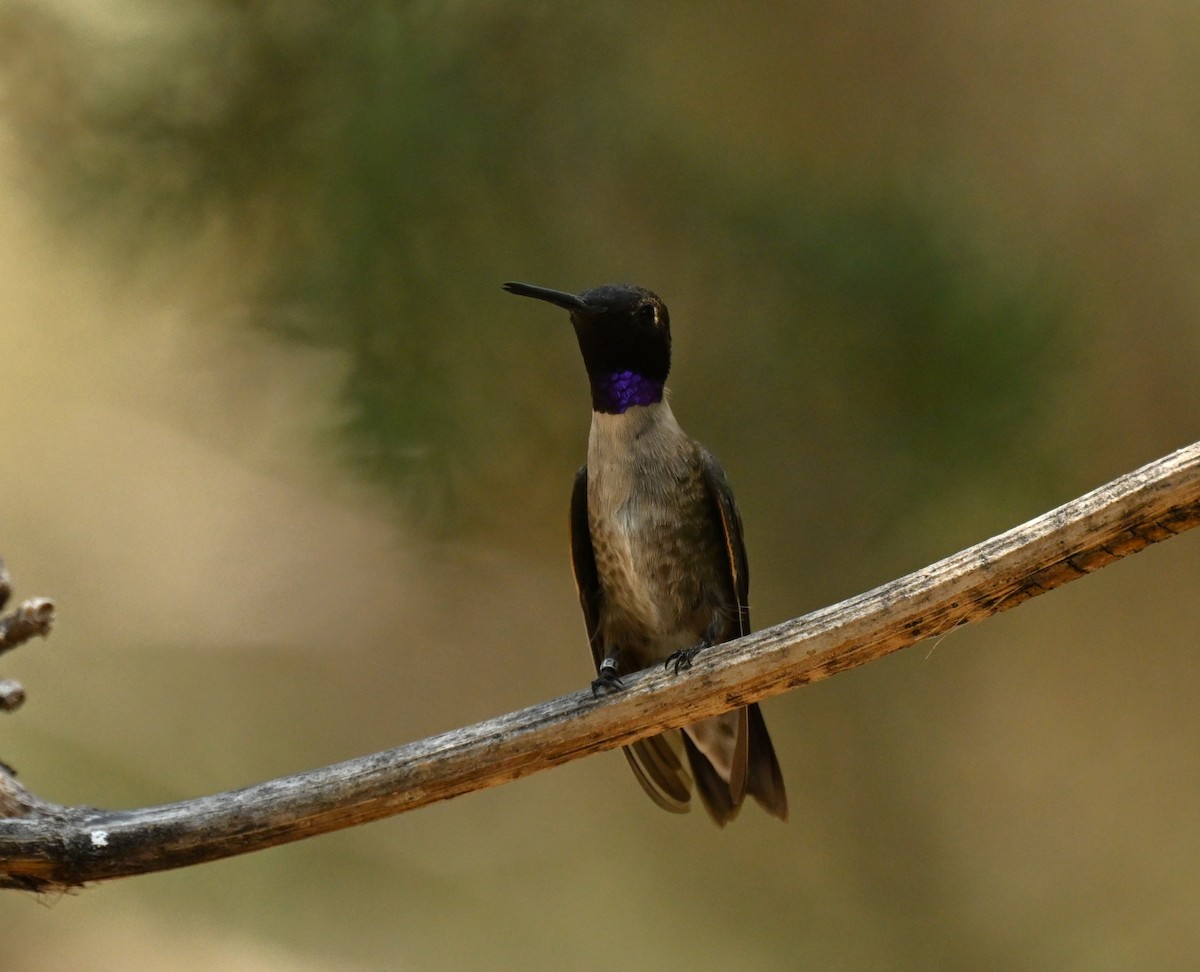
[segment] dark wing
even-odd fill
[[[702,450],[701,455],[703,481],[711,501],[715,507],[720,520],[730,574],[730,584],[735,597],[738,623],[735,637],[748,635],[751,630],[748,600],[749,574],[748,562],[744,544],[742,520],[723,470],[717,460],[708,451]]]
[[[674,731],[640,741],[622,750],[644,791],[663,809],[677,813],[688,812],[691,792],[691,779],[681,762],[677,749],[680,732]],[[571,547],[573,571],[594,662],[598,674],[607,649],[600,639],[599,629],[603,598],[591,539],[587,507],[587,469],[584,465],[576,473],[571,500]],[[622,665],[618,673],[629,674]]]
[[[597,672],[604,657],[605,647],[600,644],[599,624],[602,596],[589,527],[587,505],[587,465],[579,468],[575,476],[571,504],[570,518],[572,563],[574,577],[587,631],[590,646]]]
[[[679,730],[671,730],[642,740],[622,749],[631,768],[646,794],[662,809],[675,813],[686,813],[690,810],[691,787],[691,777],[682,762],[675,748],[687,739]]]
[[[749,575],[748,562],[744,545],[742,520],[723,470],[715,458],[706,451],[702,451],[702,468],[705,485],[719,515],[729,565],[731,586],[737,603],[738,637],[751,633],[750,615],[748,601]],[[740,721],[739,732],[748,734],[745,788],[766,811],[786,821],[788,811],[787,798],[781,773],[765,723],[757,704],[751,704],[745,710],[746,718]],[[734,815],[740,800],[740,795],[731,781],[734,792]],[[718,810],[710,805],[710,812],[722,823]],[[693,760],[693,772],[697,768]]]

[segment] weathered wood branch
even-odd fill
[[[1009,608],[1200,523],[1200,442],[1150,464],[1038,518],[923,569],[848,600],[701,653],[692,671],[677,677],[654,669],[630,678],[626,690],[597,700],[586,690],[474,725],[376,754],[230,792],[153,808],[118,812],[53,805],[35,798],[0,771],[0,846],[0,886],[40,891],[76,887],[88,882],[168,869],[248,852],[385,817],[518,778],[824,678]]]

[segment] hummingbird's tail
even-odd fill
[[[747,790],[765,811],[783,821],[788,819],[788,802],[782,775],[764,719],[757,703],[748,706],[749,754],[747,777]]]
[[[765,723],[758,705],[751,705],[683,728],[683,742],[697,790],[709,814],[718,825],[723,826],[737,816],[746,794],[750,793],[766,812],[786,821],[788,813],[787,798],[782,776]]]

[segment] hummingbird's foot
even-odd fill
[[[664,662],[664,669],[672,668],[677,676],[680,672],[691,668],[694,658],[698,653],[711,646],[711,642],[704,640],[688,648],[678,650],[670,654]]]
[[[604,659],[600,666],[598,677],[591,684],[592,692],[594,697],[599,697],[601,690],[606,692],[621,691],[624,686],[616,671],[617,662],[615,657],[609,657]]]

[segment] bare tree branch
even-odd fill
[[[164,806],[125,812],[58,806],[37,799],[0,771],[0,810],[11,817],[0,821],[0,886],[39,890],[70,888],[89,882],[173,868],[248,852],[385,817],[524,776],[815,681],[1011,607],[1200,523],[1200,442],[1146,466],[1038,518],[930,566],[848,600],[701,653],[691,673],[677,677],[654,669],[630,678],[626,690],[597,700],[585,690],[481,723],[380,753],[238,790]]]

